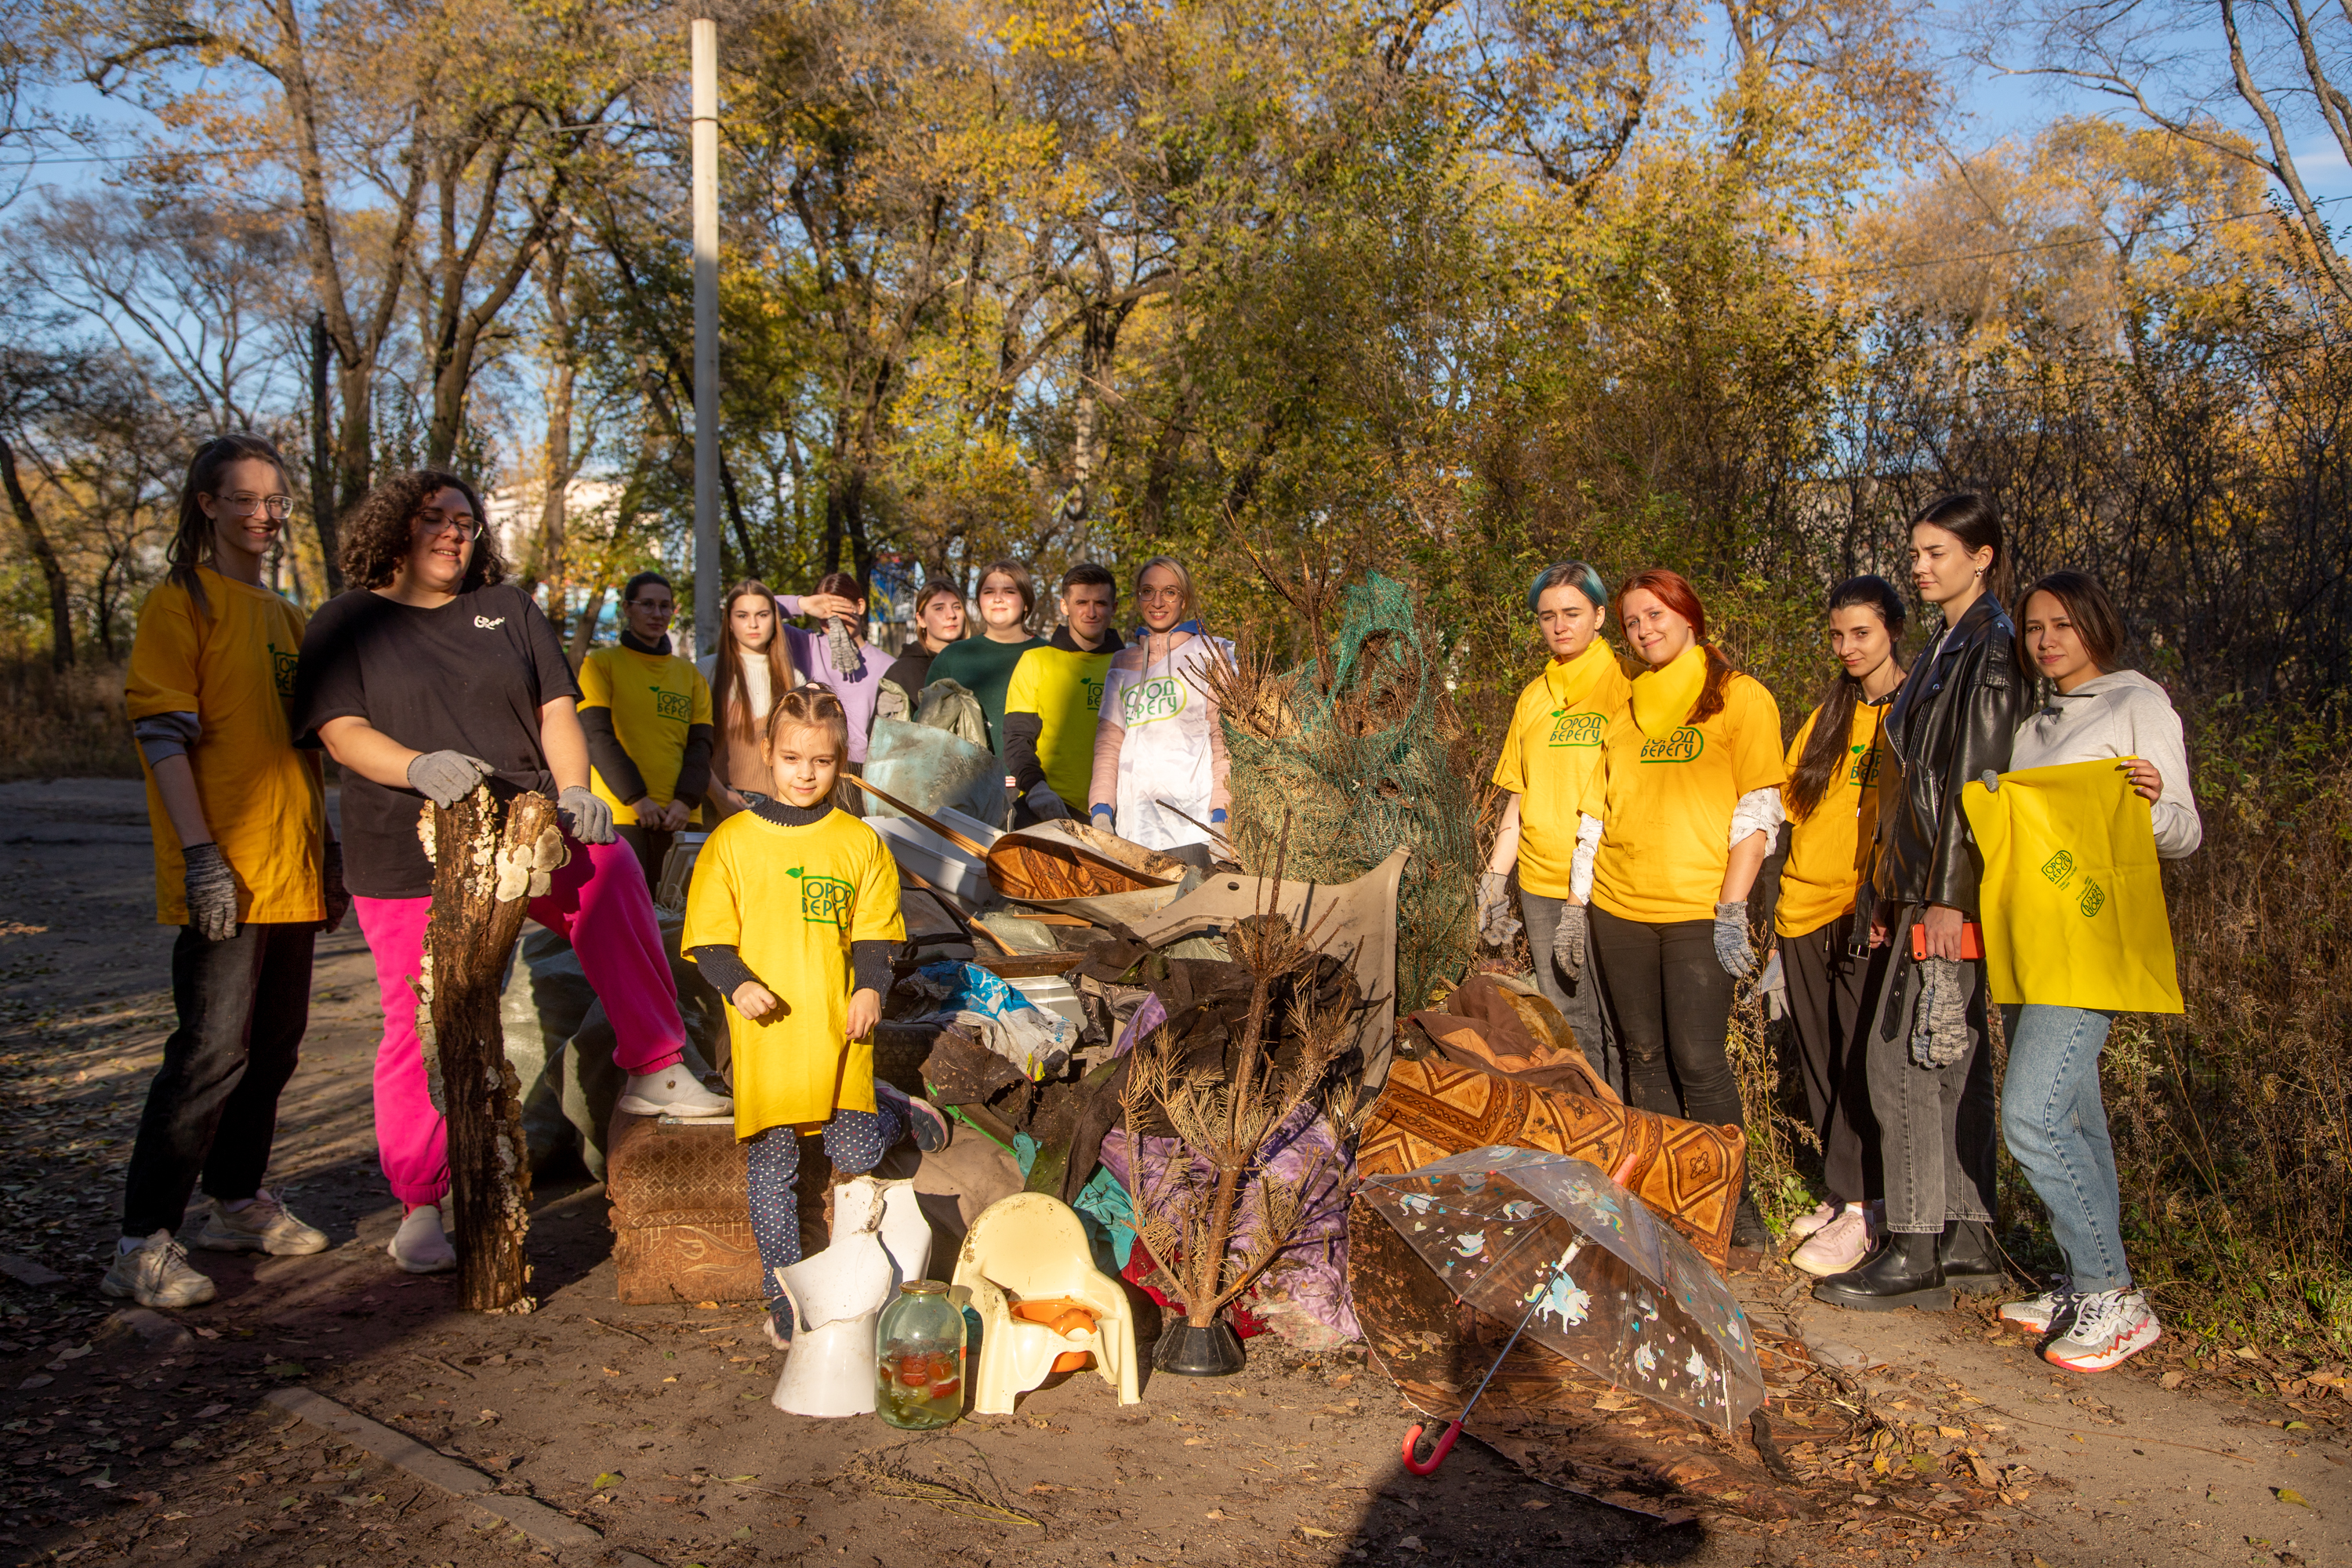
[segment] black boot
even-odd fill
[[[1761,1252],[1771,1250],[1772,1237],[1749,1197],[1743,1194],[1736,1208],[1729,1246],[1735,1249],[1748,1249]]]
[[[1824,1304],[1858,1310],[1883,1311],[1906,1306],[1940,1310],[1951,1308],[1952,1297],[1937,1258],[1942,1237],[1936,1233],[1891,1233],[1862,1265],[1853,1270],[1825,1279],[1813,1289],[1812,1297]]]
[[[1981,1221],[1948,1219],[1939,1241],[1938,1259],[1947,1283],[1955,1289],[1975,1294],[1997,1293],[2006,1287],[2006,1275],[2003,1262],[1991,1237],[1990,1226]]]

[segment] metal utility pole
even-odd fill
[[[718,71],[715,20],[703,16],[691,22],[694,289],[695,533],[694,556],[694,626],[696,653],[718,647],[721,559],[719,509],[718,321],[719,211],[718,179]]]

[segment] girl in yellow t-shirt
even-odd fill
[[[1549,565],[1532,583],[1528,599],[1551,658],[1520,695],[1491,782],[1508,794],[1493,853],[1478,885],[1479,929],[1498,943],[1510,936],[1507,880],[1515,868],[1538,989],[1564,1015],[1590,1059],[1614,1089],[1624,1090],[1622,1061],[1588,958],[1586,904],[1591,886],[1592,847],[1580,837],[1580,806],[1587,786],[1600,768],[1608,725],[1631,694],[1629,683],[1601,633],[1609,596],[1596,570],[1580,560]]]
[[[1806,1239],[1790,1257],[1797,1268],[1824,1278],[1855,1267],[1866,1254],[1872,1227],[1865,1205],[1875,1174],[1875,1131],[1859,1036],[1862,994],[1868,967],[1867,927],[1854,931],[1855,905],[1875,836],[1877,769],[1883,717],[1905,674],[1896,654],[1906,619],[1905,601],[1892,585],[1877,576],[1858,576],[1839,584],[1828,595],[1829,647],[1843,667],[1787,750],[1790,780],[1781,791],[1792,838],[1774,916],[1777,946],[1812,1122],[1823,1151],[1828,1201],[1790,1227]]]
[[[1618,607],[1630,645],[1648,668],[1632,682],[1630,699],[1613,719],[1585,809],[1603,823],[1594,864],[1591,939],[1625,1056],[1631,1100],[1636,1107],[1712,1125],[1741,1124],[1743,1108],[1725,1048],[1735,981],[1755,967],[1746,901],[1782,819],[1779,788],[1785,780],[1778,706],[1762,684],[1735,670],[1706,639],[1705,612],[1690,584],[1672,570],[1652,569],[1634,575],[1619,592]],[[1767,1247],[1769,1235],[1744,1193],[1734,1221],[1733,1246]]]
[[[776,1271],[801,1260],[794,1187],[801,1136],[820,1134],[836,1171],[867,1173],[910,1128],[925,1151],[945,1147],[948,1126],[937,1109],[874,1079],[872,1037],[890,980],[890,949],[905,938],[896,865],[872,828],[830,804],[847,752],[848,722],[840,700],[825,687],[808,687],[775,698],[762,747],[773,784],[771,798],[719,824],[703,847],[690,887],[682,943],[688,956],[730,1001],[736,1134],[748,1144],[750,1208],[770,1306],[769,1338],[782,1348],[793,1330]]]

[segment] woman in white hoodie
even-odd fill
[[[2083,1373],[2106,1370],[2155,1343],[2162,1332],[2155,1314],[2132,1280],[2121,1241],[2119,1188],[2099,1085],[2098,1061],[2114,1014],[2029,1002],[2003,1008],[2009,1055],[2001,1098],[2002,1129],[2010,1150],[2042,1200],[2069,1269],[2047,1294],[2003,1307],[2001,1319],[2031,1331],[2054,1334],[2042,1352],[2054,1364]],[[2050,683],[2048,701],[2026,720],[2015,737],[2011,767],[2028,769],[2113,758],[2151,805],[2156,850],[2161,858],[2183,858],[2201,843],[2201,825],[2191,793],[2181,724],[2161,686],[2118,663],[2124,632],[2114,605],[2094,577],[2072,571],[2051,574],[2031,586],[2022,602],[2018,652],[2027,674]]]

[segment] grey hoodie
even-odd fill
[[[2142,757],[2155,763],[2162,782],[2161,796],[2152,808],[2154,837],[2158,857],[2168,859],[2186,858],[2201,844],[2201,824],[2190,787],[2182,726],[2163,689],[2146,676],[2128,669],[2100,675],[2064,695],[2051,691],[2045,704],[2025,720],[2015,738],[2010,768],[2016,771],[2108,758]]]

